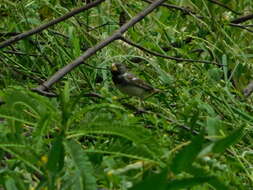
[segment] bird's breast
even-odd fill
[[[117,88],[122,92],[131,96],[144,97],[144,96],[146,93],[147,92],[143,89],[136,86],[128,85],[123,86],[121,85],[117,85]]]

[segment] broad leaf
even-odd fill
[[[130,190],[165,190],[166,188],[167,183],[166,179],[167,175],[167,169],[165,169],[159,174],[155,174],[151,176],[148,177],[142,181],[138,184],[131,188]]]
[[[212,150],[216,153],[220,153],[224,151],[230,146],[234,144],[240,140],[240,139],[243,135],[243,128],[241,128],[236,130],[233,133],[227,137],[224,138],[216,142],[215,143]]]
[[[174,158],[171,166],[172,170],[176,173],[178,173],[185,170],[190,167],[199,153],[202,149],[203,139],[204,141],[203,136],[199,135],[201,136],[197,136],[194,138],[193,139],[191,143],[179,151]]]
[[[50,151],[48,160],[47,167],[49,171],[55,174],[59,172],[63,168],[64,162],[64,147],[62,143],[62,136],[57,136],[54,140],[52,144],[52,146],[51,151]]]
[[[191,188],[197,185],[203,185],[204,183],[208,183],[210,184],[218,190],[222,190],[227,189],[227,187],[219,182],[216,178],[211,176],[212,177],[207,176],[209,177],[196,177],[186,178],[178,180],[174,180],[168,183],[168,185],[166,189],[171,190],[179,190],[187,188]]]

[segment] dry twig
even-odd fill
[[[195,15],[196,13],[192,10],[188,8],[182,7],[176,5],[165,3],[164,3],[160,5],[170,9],[173,9],[181,11],[185,14],[191,15]],[[151,0],[141,0],[148,3],[150,3],[155,2]]]
[[[199,60],[187,59],[175,57],[165,55],[155,52],[149,50],[139,45],[132,42],[124,37],[120,37],[120,39],[128,44],[137,48],[152,55],[168,59],[177,61],[178,62],[196,62],[201,63],[212,64],[221,66],[222,65],[215,63],[217,62],[213,62],[204,60]]]
[[[233,9],[222,3],[218,0],[207,0],[210,2],[218,5],[234,13],[238,15],[242,14],[238,12],[233,10]]]
[[[248,20],[253,19],[253,14],[247,14],[249,15],[245,15],[235,19],[230,22],[234,24],[239,24]]]
[[[231,23],[228,25],[235,27],[236,27],[247,30],[249,32],[253,33],[253,30],[250,29],[246,26],[238,24]]]
[[[34,34],[39,33],[45,29],[46,29],[51,26],[63,21],[81,12],[89,9],[95,6],[96,6],[106,0],[96,0],[82,7],[75,9],[68,13],[49,22],[41,25],[33,29],[26,32],[21,33],[7,40],[0,43],[0,49],[10,45],[11,44],[25,38]]]

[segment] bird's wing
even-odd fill
[[[144,81],[134,76],[133,74],[129,73],[125,73],[121,76],[124,77],[125,80],[132,85],[148,90],[154,90],[154,88],[152,86],[148,84]]]

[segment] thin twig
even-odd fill
[[[88,92],[90,93],[86,93],[81,96],[88,97],[93,97],[103,99],[105,98],[101,95],[97,93],[93,92]]]
[[[246,24],[248,25],[244,25],[242,26],[249,27],[253,27],[253,24]]]
[[[156,8],[164,2],[167,0],[157,0],[146,8],[146,9],[141,12],[125,24],[118,30],[106,39],[98,44],[91,48],[90,48],[80,56],[69,64],[64,67],[56,72],[54,75],[41,85],[34,89],[34,91],[36,91],[40,92],[44,90],[49,89],[53,84],[57,82],[69,72],[75,68],[83,63],[87,59],[98,51],[105,47],[109,44],[116,40],[120,39],[120,38],[129,28],[133,26],[149,14]]]
[[[15,32],[1,32],[0,35],[0,37],[13,36],[15,36],[21,33]]]
[[[220,6],[238,15],[242,14],[236,11],[224,4],[217,0],[207,0],[210,2]]]
[[[249,15],[245,15],[235,19],[230,22],[234,24],[239,24],[249,20],[252,19],[253,19],[253,14],[247,14]]]
[[[149,50],[139,45],[134,43],[127,39],[123,37],[120,38],[120,39],[128,44],[137,48],[152,55],[165,58],[167,59],[174,60],[178,62],[196,62],[201,63],[212,64],[221,66],[221,65],[215,62],[208,61],[204,60],[199,60],[187,59],[175,57],[165,55],[155,52]]]
[[[31,56],[38,57],[41,55],[35,54],[30,54],[18,51],[15,51],[7,50],[2,52],[4,52],[4,53],[17,55],[26,56]]]
[[[31,91],[33,91],[41,95],[48,97],[56,97],[58,96],[54,93],[43,90],[36,89],[32,88]]]
[[[17,35],[7,40],[0,43],[0,49],[10,45],[11,44],[25,38],[34,34],[39,33],[45,29],[49,27],[65,20],[81,12],[89,9],[95,6],[96,6],[106,0],[96,0],[82,7],[75,9],[72,11],[66,14],[51,21],[47,23],[41,25],[35,28]]]
[[[6,63],[2,57],[0,57],[0,61],[5,65],[7,66],[5,67],[11,68],[9,69],[15,72],[19,75],[21,75],[31,79],[39,83],[43,81],[40,77],[38,77],[37,73],[32,72],[30,73],[23,72],[19,70],[11,64],[6,64]]]
[[[87,31],[91,31],[96,30],[102,27],[110,25],[116,25],[116,23],[108,22],[107,22],[103,24],[98,26],[93,27]]]
[[[70,39],[69,38],[68,36],[54,30],[48,29],[50,30],[47,30],[53,34],[60,36],[66,39]]]
[[[185,14],[190,15],[194,15],[197,13],[195,12],[194,11],[189,9],[189,8],[182,7],[172,4],[164,3],[162,4],[161,5],[161,6],[171,9],[173,9],[181,11]],[[151,0],[141,0],[148,3],[150,3],[155,2]],[[202,18],[201,15],[200,17]]]
[[[252,30],[247,27],[243,25],[230,23],[229,25],[235,27],[241,28],[246,30],[252,33],[253,33],[253,30]]]
[[[141,108],[139,108],[131,104],[120,101],[119,101],[121,104],[122,105],[128,109],[134,111],[135,113],[135,115],[144,114],[155,114],[160,117],[164,118],[169,122],[170,122],[179,126],[183,129],[191,132],[195,135],[198,135],[199,133],[199,132],[186,125],[180,124],[176,121],[169,118],[169,117],[162,114],[161,113],[148,110]]]

